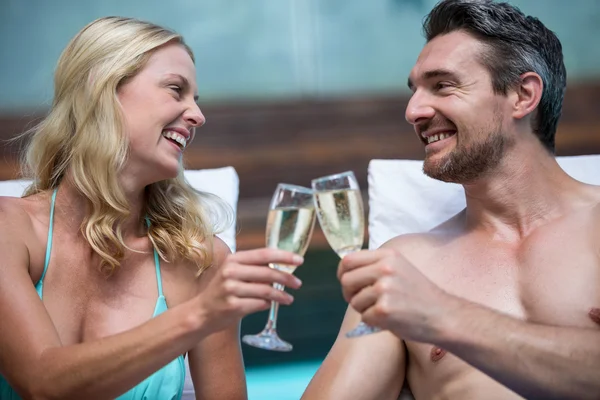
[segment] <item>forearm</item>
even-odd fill
[[[383,332],[354,339],[345,338],[345,333],[349,331],[359,323],[361,316],[353,308],[348,307],[337,338],[332,348],[305,390],[301,400],[348,399],[358,400],[371,399],[385,400],[390,399],[397,399],[402,387],[405,377],[406,356],[404,343],[390,332]]]
[[[218,400],[222,399],[235,400],[248,400],[246,377],[240,340],[240,322],[228,328],[215,333],[205,338],[194,348],[188,352],[188,357],[190,369],[190,374],[194,384],[195,398],[199,400]]]
[[[526,398],[558,399],[571,398],[585,399],[590,398],[597,399],[600,392],[600,331],[593,329],[559,327],[527,323],[493,311],[482,306],[461,301],[447,319],[449,323],[442,331],[442,338],[438,344],[462,359]]]
[[[44,350],[36,366],[35,381],[31,385],[31,391],[34,398],[63,399],[112,399],[125,392],[168,363],[191,348],[199,341],[202,334],[200,321],[186,316],[187,308],[183,305],[158,316],[138,328],[119,334],[94,341],[69,346],[49,348]]]

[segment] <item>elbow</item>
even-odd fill
[[[59,392],[59,386],[56,381],[53,385],[50,379],[35,377],[30,380],[27,385],[19,391],[19,394],[23,400],[57,400],[62,399],[67,400],[75,397]]]
[[[54,398],[42,392],[38,388],[28,387],[23,387],[15,390],[21,399],[26,400],[49,400]]]
[[[68,400],[75,399],[79,400],[83,397],[80,388],[68,384],[70,380],[65,375],[56,365],[49,365],[44,359],[39,358],[26,365],[19,371],[11,371],[8,382],[11,387],[22,400]],[[4,398],[1,393],[0,395],[0,400]]]
[[[591,376],[589,381],[582,384],[578,384],[576,390],[572,393],[564,398],[575,398],[585,400],[598,400],[600,397],[600,376]],[[593,374],[598,375],[598,373]]]
[[[24,393],[20,395],[23,400],[66,400],[79,398],[81,397],[68,396],[58,395],[54,393],[47,392],[39,390],[29,390]]]
[[[41,385],[34,383],[35,379],[33,377],[24,382],[13,380],[9,381],[9,388],[17,394],[19,399],[28,400],[44,400],[52,398],[46,395],[42,390]]]
[[[47,385],[36,385],[27,389],[19,394],[23,400],[80,400],[83,398],[89,398],[81,395],[83,394],[79,391],[76,393],[71,392],[61,391],[49,384]]]
[[[58,399],[58,397],[54,396],[46,391],[39,385],[34,385],[36,386],[31,386],[18,391],[20,397],[24,400],[51,400]]]
[[[575,393],[576,392],[571,392],[560,397],[560,399],[571,399],[592,400],[598,400],[600,392],[600,388],[596,388],[592,391],[588,392],[582,392],[578,391]]]
[[[77,400],[81,399],[81,395],[65,394],[60,394],[55,391],[36,389],[38,390],[32,390],[26,393],[28,394],[22,397],[23,400]]]
[[[598,399],[600,395],[600,384],[598,384],[593,390],[587,393],[586,393],[580,397],[579,398],[586,400],[586,399],[593,400],[598,400]]]

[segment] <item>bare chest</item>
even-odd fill
[[[482,243],[465,239],[438,251],[421,266],[422,270],[431,280],[450,293],[496,310],[531,322],[569,326],[595,326],[589,316],[590,310],[595,307],[600,308],[600,242],[592,230],[583,223],[578,229],[568,225],[557,225],[555,229],[540,229],[517,245],[512,245],[491,241]]]
[[[429,279],[450,293],[516,318],[535,323],[563,326],[600,328],[600,324],[589,315],[593,308],[600,309],[600,242],[596,228],[584,220],[556,224],[536,231],[517,245],[508,245],[501,242],[490,241],[484,242],[460,238],[437,248],[418,266]],[[414,382],[451,382],[460,377],[467,377],[478,385],[496,386],[494,382],[451,354],[439,356],[439,349],[427,344],[408,342],[407,346],[410,356],[410,366],[419,366],[408,372]]]
[[[152,318],[159,294],[157,274],[151,253],[137,254],[129,254],[115,273],[109,276],[100,271],[96,257],[92,257],[89,252],[82,249],[67,249],[57,246],[53,251],[44,281],[43,292],[43,302],[57,330],[63,344],[73,344],[101,338],[128,330],[140,325]]]

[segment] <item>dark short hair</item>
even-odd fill
[[[561,43],[555,34],[541,23],[537,18],[523,14],[518,8],[505,2],[497,2],[490,0],[441,0],[426,17],[423,23],[424,33],[428,42],[437,36],[456,31],[464,31],[482,42],[489,49],[481,55],[481,61],[490,73],[494,92],[498,94],[507,94],[508,90],[519,84],[521,74],[532,71],[538,74],[543,82],[543,92],[532,127],[534,132],[542,143],[550,152],[554,153],[556,128],[561,114],[566,82],[566,72],[564,64]]]

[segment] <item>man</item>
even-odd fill
[[[560,41],[538,19],[526,16],[509,4],[489,1],[450,0],[439,2],[423,23],[427,41],[407,82],[413,93],[405,113],[425,147],[424,173],[434,178],[464,185],[467,208],[429,233],[398,236],[374,251],[363,251],[345,257],[337,270],[345,297],[350,304],[336,342],[304,394],[303,399],[396,399],[406,380],[416,399],[600,399],[600,188],[575,181],[560,168],[554,158],[554,137],[561,110],[566,78]],[[361,320],[386,331],[351,340],[344,335]]]

